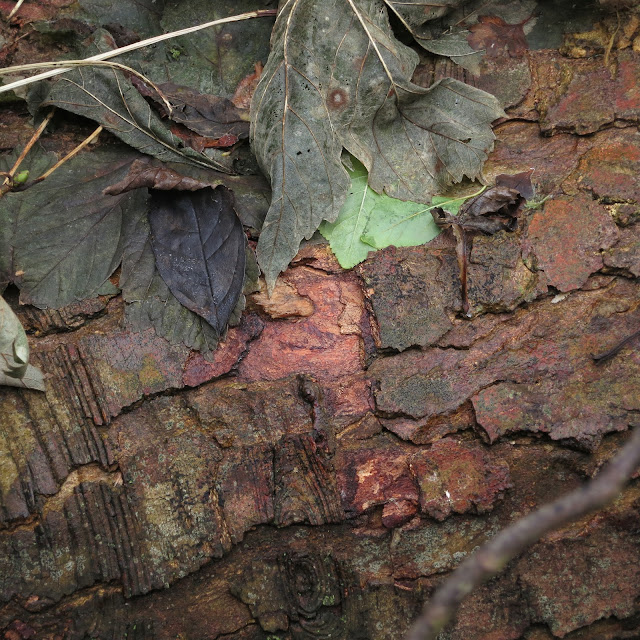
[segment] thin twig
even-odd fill
[[[433,640],[453,616],[461,602],[472,590],[503,569],[508,562],[547,533],[561,527],[574,520],[606,505],[617,496],[640,463],[640,428],[636,428],[630,439],[620,451],[596,477],[583,486],[517,521],[498,534],[460,565],[426,604],[424,610],[406,636],[406,640]]]
[[[7,20],[11,20],[16,13],[17,13],[24,1],[25,0],[18,0],[16,4],[7,17]]]
[[[70,152],[38,178],[37,178],[35,182],[39,182],[45,179],[63,164],[73,157],[82,149],[93,141],[100,133],[103,129],[102,125],[100,125],[83,141]]]
[[[5,177],[0,187],[0,197],[3,196],[14,188],[14,177],[24,159],[35,143],[40,137],[42,133],[52,118],[55,112],[55,107],[53,107],[45,117],[24,148],[8,173],[2,173]]]
[[[32,63],[10,67],[0,69],[0,75],[45,68],[51,68],[64,67],[67,71],[66,67],[97,66],[112,68],[127,72],[137,77],[142,81],[152,87],[157,93],[166,106],[170,117],[173,110],[171,105],[157,85],[147,77],[129,66],[115,62],[107,61],[67,60],[65,61],[54,61],[48,62]]]
[[[46,116],[23,149],[13,166],[8,173],[8,178],[4,181],[10,180],[14,176],[25,157],[39,138],[46,127],[52,118],[55,112],[55,107],[53,107]]]
[[[277,15],[277,10],[273,9],[258,10],[224,18],[150,38],[122,47],[95,55],[85,59],[79,62],[97,61],[109,59],[165,40],[185,35],[210,27],[260,17],[269,17]],[[8,91],[69,71],[71,67],[67,66],[62,68],[54,69],[28,78],[24,78],[0,87],[0,93]]]

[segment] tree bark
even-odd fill
[[[544,51],[488,61],[493,71],[477,81],[489,90],[496,77],[511,78],[501,95],[510,117],[496,127],[498,142],[486,168],[486,178],[533,168],[539,196],[553,195],[541,208],[528,210],[516,231],[474,238],[467,280],[471,319],[463,317],[454,239],[444,234],[427,246],[379,251],[350,273],[340,269],[325,245],[309,243],[281,279],[272,300],[254,293],[242,319],[210,359],[147,332],[133,333],[123,326],[123,300],[103,297],[53,312],[15,306],[30,333],[34,361],[46,374],[47,392],[0,389],[0,631],[5,639],[170,639],[396,639],[402,637],[436,587],[474,549],[522,516],[581,485],[611,458],[638,425],[640,356],[633,341],[601,365],[593,360],[636,332],[640,323],[639,168],[640,138],[629,124],[638,122],[640,54],[621,50],[613,80],[596,59],[569,60]],[[503,573],[470,595],[442,639],[634,638],[640,634],[640,485],[635,481],[610,506],[550,534],[510,562]]]

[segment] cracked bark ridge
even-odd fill
[[[598,345],[615,343],[618,336],[632,333],[637,324],[640,289],[634,282],[619,280],[606,287],[587,293],[577,293],[557,304],[549,299],[539,302],[535,311],[522,321],[504,317],[488,336],[478,339],[468,349],[447,348],[447,340],[455,340],[456,328],[451,330],[439,347],[405,353],[376,361],[368,370],[377,389],[376,407],[387,416],[402,415],[424,420],[453,412],[470,398],[473,403],[477,421],[490,441],[513,432],[545,432],[554,440],[569,441],[589,449],[595,449],[605,433],[624,429],[635,422],[637,403],[629,395],[627,383],[638,377],[635,362],[622,359],[610,363],[605,371],[597,370],[590,357]]]

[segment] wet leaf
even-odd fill
[[[233,208],[233,196],[225,187],[219,187],[214,190],[206,189],[194,192],[169,192],[153,191],[151,199],[150,221],[152,245],[158,271],[174,296],[186,307],[203,318],[220,334],[225,330],[230,316],[241,294],[244,280],[246,236]]]
[[[425,23],[442,17],[455,8],[465,4],[465,0],[438,0],[437,2],[431,1],[414,0],[410,2],[403,0],[384,0],[388,7],[396,14],[409,30],[412,30],[423,25]]]
[[[124,299],[128,303],[125,308],[125,323],[132,331],[141,331],[153,327],[157,334],[175,344],[184,344],[187,348],[199,350],[205,354],[215,350],[220,338],[218,332],[204,319],[183,306],[170,291],[157,270],[150,237],[150,228],[146,212],[141,212],[136,219],[132,219],[127,230],[120,282]],[[244,294],[255,290],[258,275],[256,261],[252,251],[247,246],[246,272]],[[245,304],[245,297],[241,295],[230,318],[231,325],[238,319]]]
[[[235,106],[242,109],[250,109],[251,100],[257,86],[264,67],[261,62],[257,62],[254,66],[254,71],[243,78],[239,83],[231,99]]]
[[[14,244],[13,239],[16,235],[15,225],[24,202],[24,194],[20,193],[9,192],[0,199],[0,293],[5,290],[6,285],[13,281],[17,269],[14,263]],[[40,176],[58,160],[55,153],[45,151],[40,144],[36,143],[20,166],[22,170],[28,170],[32,179]],[[9,155],[0,157],[0,172],[8,172],[22,152],[22,148],[17,148]]]
[[[193,191],[210,186],[208,183],[183,175],[161,163],[153,163],[147,158],[135,160],[130,166],[129,170],[122,180],[114,184],[109,185],[104,191],[104,195],[118,195],[139,188],[149,188],[163,190]]]
[[[100,124],[131,147],[164,161],[182,161],[215,168],[222,171],[230,171],[225,165],[184,145],[180,138],[174,135],[155,113],[129,80],[119,71],[108,68],[87,66],[65,73],[52,81],[45,97],[41,95],[41,106],[56,106],[76,114],[89,118]],[[112,38],[105,30],[96,30],[92,44],[83,55],[89,56],[116,46]]]
[[[11,194],[7,199],[12,209],[15,222],[9,243],[13,249],[12,280],[21,290],[20,301],[44,308],[59,308],[76,301],[97,295],[122,259],[123,229],[127,216],[146,207],[146,192],[140,190],[117,196],[103,195],[103,190],[111,183],[122,179],[136,156],[123,148],[97,149],[89,154],[80,154],[64,165],[44,181],[20,193]]]
[[[364,166],[352,157],[348,163],[353,167],[348,169],[352,182],[351,189],[338,217],[334,223],[323,222],[319,230],[328,241],[342,268],[350,268],[363,261],[372,249],[380,249],[390,246],[416,246],[428,242],[439,234],[441,230],[432,217],[431,210],[437,207],[445,207],[450,214],[456,214],[463,203],[477,193],[458,197],[444,196],[435,196],[430,205],[394,199],[384,194],[378,194],[367,185],[368,175]]]
[[[474,50],[469,44],[467,38],[470,31],[462,30],[457,30],[452,32],[446,33],[434,39],[428,38],[422,35],[418,32],[414,33],[414,37],[419,44],[426,50],[437,55],[449,57],[453,62],[466,69],[475,75],[480,75],[480,65],[483,56],[483,52]]]
[[[80,0],[68,7],[58,10],[60,15],[66,16],[71,14],[75,18],[98,26],[111,25],[119,25],[124,28],[135,31],[140,38],[153,36],[161,32],[160,21],[165,0],[138,0],[131,2],[105,3],[101,0]]]
[[[322,220],[335,221],[348,191],[347,175],[339,163],[342,146],[360,160],[369,171],[369,185],[377,192],[401,199],[427,203],[449,183],[477,176],[494,139],[489,124],[503,113],[494,97],[448,77],[427,90],[409,82],[418,61],[417,53],[395,40],[382,1],[349,0],[329,5],[311,0],[293,0],[284,5],[274,27],[272,50],[252,103],[252,145],[263,170],[271,178],[273,198],[258,246],[258,259],[270,287],[295,254],[303,237],[310,237]]]
[[[44,384],[42,374],[38,369],[28,364],[29,356],[29,344],[23,328],[13,311],[4,299],[0,296],[0,385],[12,386],[35,389],[44,391]]]

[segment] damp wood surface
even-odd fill
[[[526,210],[516,231],[474,238],[467,275],[471,318],[463,318],[455,240],[445,233],[425,246],[381,249],[351,271],[342,270],[324,242],[305,245],[268,298],[265,288],[249,296],[241,321],[210,356],[171,344],[150,330],[135,334],[122,328],[123,302],[120,297],[92,299],[55,311],[13,304],[30,336],[33,362],[46,374],[46,392],[0,388],[0,632],[5,640],[120,640],[399,639],[443,578],[479,545],[511,522],[589,480],[626,440],[630,428],[640,428],[640,338],[604,362],[593,361],[640,327],[640,52],[631,47],[612,52],[606,66],[600,48],[579,57],[571,50],[521,50],[487,59],[473,84],[499,95],[508,116],[495,126],[496,146],[483,171],[486,179],[531,169],[541,206]],[[640,485],[636,478],[611,506],[545,537],[465,601],[454,624],[440,637],[447,640],[613,640],[640,636]],[[0,147],[7,151],[28,139],[33,131],[25,109],[3,106]],[[52,148],[77,134],[72,128],[49,140]],[[433,79],[447,70],[425,64],[419,71]]]

